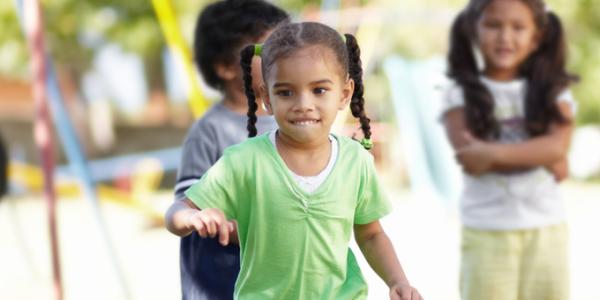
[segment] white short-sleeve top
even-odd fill
[[[461,197],[461,216],[464,226],[480,229],[503,230],[524,229],[545,226],[563,222],[565,218],[564,206],[558,190],[558,184],[551,173],[543,167],[530,168],[503,173],[489,173],[476,177],[464,173],[464,187]],[[525,97],[527,85],[527,81],[523,79],[518,79],[510,81],[495,81],[485,77],[481,77],[481,81],[489,90],[494,100],[494,115],[500,126],[500,136],[497,142],[504,143],[517,143],[529,139],[525,126]],[[462,88],[456,84],[451,84],[445,91],[443,97],[442,114],[452,109],[461,107],[465,104]],[[574,114],[576,108],[576,104],[570,90],[566,89],[555,100],[569,103]]]

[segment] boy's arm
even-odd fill
[[[392,297],[392,291],[395,295],[397,290],[397,295],[403,299],[421,299],[416,290],[410,284],[406,277],[394,250],[391,242],[378,221],[375,221],[368,224],[354,224],[354,230],[355,240],[372,269],[377,273],[392,290],[390,293],[391,299],[397,299]]]

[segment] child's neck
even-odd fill
[[[495,81],[510,81],[514,80],[518,78],[518,70],[508,69],[486,69],[482,72],[484,76]]]
[[[331,151],[332,147],[328,136],[324,138],[309,144],[305,143],[299,143],[290,138],[278,131],[276,137],[276,147],[279,154],[289,169],[296,174],[302,176],[315,176],[325,169],[331,158]]]

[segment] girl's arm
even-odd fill
[[[469,145],[469,142],[465,136],[465,134],[470,132],[466,125],[465,121],[464,110],[461,106],[450,110],[444,114],[443,119],[443,123],[445,128],[446,134],[452,147],[455,151],[459,149],[463,148]]]
[[[215,238],[218,234],[220,243],[225,246],[230,243],[230,233],[234,233],[235,227],[235,223],[227,220],[225,216],[221,210],[215,208],[211,208],[202,210],[198,209],[187,197],[185,200],[175,201],[169,208],[165,214],[165,223],[168,230],[172,233],[181,237],[189,235],[192,231],[197,231],[201,237],[208,237]],[[233,234],[231,234],[234,240]]]
[[[390,288],[390,299],[410,299],[415,300],[422,299],[417,290],[411,286],[406,277],[394,250],[391,242],[378,221],[367,224],[355,224],[354,229],[355,239],[364,256],[371,267],[384,281]]]
[[[573,127],[573,117],[569,103],[559,102],[559,109],[567,121],[563,124],[553,124],[547,134],[516,144],[504,144],[482,141],[472,137],[465,125],[463,109],[453,109],[444,115],[444,122],[449,139],[456,152],[457,158],[467,172],[476,175],[491,171],[503,171],[541,166],[545,166],[554,173],[557,178],[563,178],[566,171],[566,157]]]

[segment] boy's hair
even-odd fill
[[[558,108],[555,101],[559,94],[573,82],[578,80],[577,76],[567,73],[566,68],[566,45],[562,26],[558,16],[548,10],[543,0],[520,0],[530,8],[533,14],[535,24],[542,34],[538,47],[519,68],[519,75],[527,79],[527,89],[525,101],[525,109],[526,129],[531,136],[541,135],[547,132],[551,123],[556,122],[563,123],[567,121]],[[464,95],[466,124],[475,136],[484,139],[496,139],[499,135],[499,125],[493,114],[494,102],[489,91],[482,83],[479,78],[480,73],[478,69],[473,47],[476,40],[476,24],[486,8],[493,0],[471,0],[455,19],[450,32],[450,49],[448,57],[449,67],[448,75],[463,88]]]
[[[342,73],[344,79],[347,73],[355,84],[350,106],[353,116],[360,120],[362,130],[365,138],[369,139],[371,135],[370,126],[370,120],[366,115],[364,108],[364,89],[362,79],[362,70],[360,56],[360,49],[354,36],[350,34],[345,34],[345,42],[340,34],[328,26],[313,22],[304,22],[302,23],[287,24],[277,29],[264,43],[261,53],[263,78],[267,78],[273,63],[279,59],[284,58],[305,47],[317,45],[329,48],[333,52]],[[255,45],[249,45],[241,51],[241,63],[244,75],[245,89],[249,105],[248,116],[248,128],[250,138],[256,135],[256,112],[257,108],[256,99],[252,86],[251,68],[252,58],[255,54]]]
[[[194,36],[194,57],[204,79],[209,86],[221,90],[223,81],[217,74],[215,70],[215,64],[219,63],[228,64],[238,63],[238,49],[246,44],[255,42],[269,31],[281,23],[290,21],[286,12],[271,4],[262,0],[224,0],[208,5],[200,14],[197,21]]]

